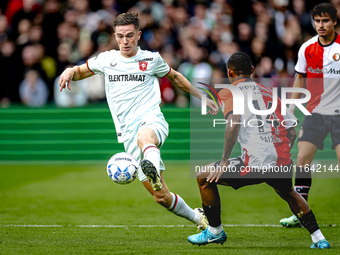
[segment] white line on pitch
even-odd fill
[[[185,227],[197,227],[193,225],[39,225],[35,224],[31,225],[7,224],[0,224],[0,227],[27,227],[36,228],[63,227],[69,227],[90,228],[142,228],[158,228],[162,227],[164,228]],[[281,225],[267,224],[223,224],[224,227],[282,227]],[[321,224],[320,227],[339,227],[340,225],[338,224]]]

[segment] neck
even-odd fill
[[[231,78],[232,77],[229,78],[231,83],[233,83],[233,82],[238,80],[239,79],[246,78],[250,78],[250,75],[236,75],[235,77]]]
[[[327,45],[331,44],[335,37],[335,32],[334,30],[331,34],[331,35],[323,37],[319,36],[320,43],[323,45]]]

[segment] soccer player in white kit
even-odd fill
[[[323,150],[323,142],[327,135],[331,132],[332,146],[335,150],[339,163],[340,161],[340,76],[340,37],[335,31],[335,27],[337,23],[336,16],[337,11],[330,3],[322,3],[315,6],[312,11],[315,28],[318,34],[304,43],[299,50],[298,61],[295,67],[297,74],[293,86],[297,88],[304,88],[306,83],[307,88],[311,94],[311,98],[307,104],[307,110],[313,115],[305,117],[298,134],[298,144],[297,169],[295,181],[295,190],[307,200],[312,181],[310,167],[317,149]],[[283,226],[290,227],[297,227],[301,226],[300,222],[294,214],[290,217],[281,219],[280,222]],[[300,93],[293,93],[291,98],[295,99],[300,97]],[[295,105],[291,105],[290,108],[294,114]]]
[[[166,184],[162,173],[165,169],[160,153],[160,149],[168,134],[168,124],[165,120],[159,106],[161,101],[158,77],[167,77],[174,85],[200,99],[202,94],[182,75],[169,67],[159,54],[139,49],[137,45],[141,35],[139,28],[140,21],[138,15],[130,13],[122,13],[116,19],[113,26],[115,33],[115,37],[119,47],[119,51],[113,50],[104,52],[95,57],[88,60],[84,65],[68,68],[61,74],[59,82],[61,92],[66,86],[70,89],[71,80],[80,80],[98,74],[105,76],[105,87],[107,100],[115,126],[119,143],[124,143],[125,150],[136,158],[141,164],[138,174],[139,179],[154,198],[156,202],[175,214],[185,218],[194,223],[203,231],[207,226],[207,221],[201,208],[191,209],[180,196],[169,191]],[[207,105],[211,114],[217,114],[218,109],[212,100],[208,100]]]

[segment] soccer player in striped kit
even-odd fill
[[[197,176],[197,180],[201,195],[203,208],[209,222],[209,227],[200,233],[188,237],[188,241],[193,244],[202,245],[213,243],[225,243],[227,236],[223,229],[221,218],[221,203],[217,185],[231,186],[235,189],[254,184],[265,183],[273,187],[277,194],[286,201],[294,215],[298,216],[303,226],[310,232],[313,243],[310,248],[326,249],[331,247],[321,232],[315,218],[306,201],[292,187],[292,163],[290,151],[296,137],[295,125],[297,120],[288,109],[286,115],[281,115],[281,101],[276,97],[277,107],[270,115],[258,115],[245,108],[244,115],[234,114],[234,101],[239,102],[238,98],[232,94],[231,89],[225,88],[218,93],[222,101],[223,115],[227,121],[225,130],[224,147],[221,160],[202,167]],[[271,109],[274,104],[273,92],[266,87],[253,81],[250,77],[254,70],[248,55],[238,51],[230,57],[227,66],[229,79],[232,85],[239,89],[246,96],[245,105],[251,101],[255,109],[262,111]],[[228,158],[238,138],[242,152],[241,156],[237,158]],[[254,126],[255,122],[263,124]],[[270,173],[268,169],[276,169]]]
[[[314,7],[311,14],[313,18],[317,35],[305,42],[301,47],[298,54],[298,61],[295,68],[297,74],[293,87],[298,88],[302,88],[307,87],[311,94],[311,98],[307,104],[307,109],[312,115],[305,116],[304,120],[298,134],[298,147],[297,166],[295,182],[295,190],[307,200],[312,181],[311,176],[310,166],[317,150],[323,150],[323,143],[328,133],[331,133],[332,145],[332,149],[335,149],[338,161],[340,161],[340,60],[340,37],[335,31],[337,10],[330,3],[321,3]],[[290,227],[299,227],[301,224],[297,217],[294,215],[290,217],[281,219],[280,222],[283,226]],[[300,93],[292,93],[292,99],[300,98]],[[290,109],[294,114],[295,105],[291,105]]]

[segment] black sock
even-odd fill
[[[213,227],[217,227],[221,225],[221,205],[215,206],[214,207],[208,206],[204,206],[206,205],[202,204],[204,211],[205,214],[209,222],[209,225]]]
[[[311,172],[308,168],[298,167],[297,170],[296,174],[295,181],[294,189],[307,201],[308,197],[308,195],[311,185],[312,178],[311,177]]]
[[[304,215],[300,218],[299,219],[302,225],[308,230],[310,234],[314,233],[315,231],[319,229],[319,227],[316,220],[315,216],[311,210],[306,214]]]

